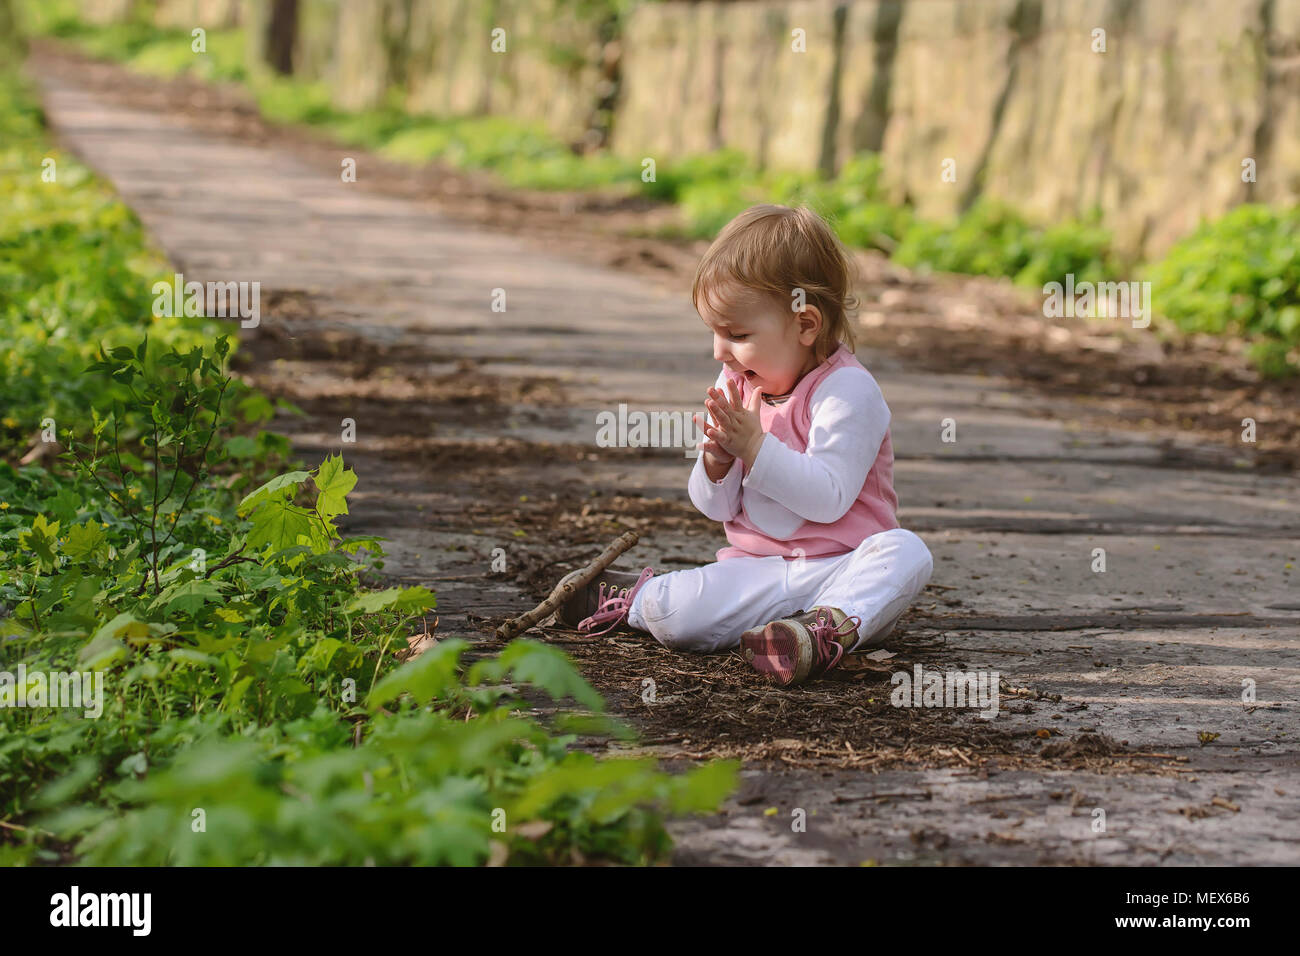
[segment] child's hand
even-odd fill
[[[710,452],[709,444],[718,447],[728,456],[741,458],[748,468],[752,467],[762,443],[764,435],[758,413],[758,404],[761,399],[761,389],[753,389],[748,404],[742,404],[738,387],[732,382],[727,382],[729,396],[718,389],[709,388],[705,405],[716,424],[711,425],[696,416],[710,442],[700,444],[703,451]]]
[[[715,464],[720,467],[729,467],[735,456],[721,447],[716,441],[707,440],[697,444],[697,448],[704,453],[706,465]],[[707,434],[712,427],[712,423],[697,413],[693,417],[697,425]],[[711,387],[708,391],[708,395],[722,394]],[[715,415],[712,421],[716,421]],[[706,398],[706,407],[708,402]]]

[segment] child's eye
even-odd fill
[[[747,334],[734,334],[731,336],[733,340],[740,341],[748,338],[750,334],[746,333]]]

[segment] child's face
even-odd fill
[[[698,307],[701,317],[713,334],[714,358],[733,371],[743,374],[752,387],[772,395],[782,395],[792,391],[801,376],[817,366],[813,349],[821,323],[821,317],[816,307],[810,304],[799,314],[793,313],[788,305],[749,290],[740,290],[734,287],[721,290],[717,299],[727,303],[725,312],[717,312],[702,295]]]

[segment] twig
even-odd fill
[[[1180,761],[1187,761],[1187,757],[1165,753],[1151,752],[1127,752],[1119,751],[1116,755],[1126,757],[1143,757],[1165,759]]]
[[[260,563],[257,558],[245,557],[240,556],[246,547],[246,543],[232,554],[205,572],[204,578],[210,578],[215,572],[238,563]]]
[[[158,562],[157,524],[159,503],[158,494],[160,463],[158,442],[159,438],[158,428],[155,421],[153,428],[153,455],[155,468],[153,474],[153,506],[151,510],[150,529],[152,544],[152,560],[155,589],[155,596],[161,591],[157,567]]]
[[[33,576],[32,585],[32,592],[30,599],[32,610],[33,621],[37,629],[41,629],[41,624],[38,613],[36,604],[37,588],[39,569],[38,574]]]
[[[896,791],[894,792],[875,792],[859,795],[838,795],[830,802],[835,803],[844,803],[893,798],[911,798],[927,800],[933,799],[933,793],[926,791]]]
[[[104,492],[110,499],[122,509],[128,519],[140,524],[143,533],[144,525],[131,511],[125,500],[119,500],[92,469],[76,454],[75,447],[68,449],[77,463],[84,471]],[[119,471],[119,480],[123,475]],[[122,487],[125,491],[125,482]]]
[[[166,493],[161,500],[165,502],[170,499],[181,470],[181,463],[184,456],[186,438],[182,437],[179,447],[175,455],[172,479]],[[194,414],[198,407],[198,403],[196,402],[189,406],[185,424],[181,434],[185,437],[194,418]]]
[[[497,628],[496,636],[507,641],[538,623],[561,606],[580,589],[585,587],[621,555],[635,545],[639,539],[638,531],[628,531],[611,543],[597,559],[581,571],[575,579],[555,588],[547,599],[526,614],[509,620]]]
[[[219,427],[221,406],[225,391],[230,383],[231,379],[225,377],[219,390],[215,407],[213,423],[198,459],[196,473],[187,489],[171,525],[171,529],[162,542],[164,547],[175,534],[176,528],[183,514],[192,492],[198,483],[198,474],[203,471],[206,461],[206,456],[212,439]]]
[[[0,821],[0,827],[16,831],[41,833],[47,835],[54,835],[53,832],[37,827],[26,827],[19,825],[9,823],[5,821]]]
[[[967,801],[967,805],[975,805],[1010,800],[1029,799],[1033,794],[1019,793],[1015,793],[992,795]]]

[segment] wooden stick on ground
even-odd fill
[[[504,640],[509,640],[530,628],[556,610],[578,591],[586,586],[626,551],[633,547],[640,539],[637,531],[628,531],[611,543],[599,557],[585,568],[578,577],[561,587],[557,586],[546,600],[524,615],[508,620],[497,629],[496,636]]]

